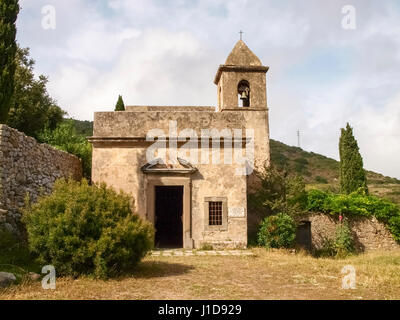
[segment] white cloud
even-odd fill
[[[69,38],[66,44],[66,56],[70,59],[82,60],[88,63],[107,63],[115,61],[119,52],[120,48],[124,41],[136,38],[140,35],[141,31],[131,28],[123,29],[112,32],[108,31],[104,24],[88,24],[83,31],[78,37]]]
[[[378,172],[383,172],[389,176],[399,176],[400,136],[400,93],[377,112],[376,108],[369,106],[363,109],[353,118],[353,122],[356,129],[360,149],[364,156],[364,164],[366,168]]]
[[[400,178],[400,166],[396,163],[400,153],[398,145],[400,121],[399,115],[400,59],[400,9],[393,1],[353,0],[357,15],[357,30],[349,31],[341,28],[342,6],[348,4],[346,0],[334,0],[323,3],[319,0],[289,1],[203,0],[199,1],[113,0],[107,2],[84,0],[22,0],[22,9],[18,23],[19,40],[22,45],[32,47],[32,57],[37,60],[37,72],[49,75],[49,90],[63,108],[76,118],[92,120],[94,111],[112,110],[118,94],[122,94],[126,104],[195,105],[216,105],[216,89],[212,81],[219,64],[223,63],[239,36],[239,29],[244,31],[244,40],[270,69],[267,82],[272,137],[293,145],[297,143],[296,130],[302,131],[302,145],[305,149],[338,158],[337,148],[340,130],[348,120],[353,125],[367,168]],[[296,66],[313,66],[308,62],[317,52],[329,53],[350,59],[347,67],[327,83],[320,83],[317,73],[326,68],[323,64],[302,74],[291,76]],[[40,29],[41,7],[46,4],[55,5],[57,12],[57,29],[51,32]],[[335,71],[336,66],[329,60],[324,74]]]
[[[82,64],[77,64],[63,67],[56,73],[50,89],[58,98],[59,104],[72,106],[69,109],[70,115],[80,118],[92,119],[94,110],[113,110],[118,94],[122,94],[126,104],[164,105],[168,102],[175,102],[188,105],[194,104],[198,101],[207,101],[201,96],[211,97],[215,90],[211,80],[210,73],[214,72],[213,68],[203,68],[209,56],[201,49],[199,42],[188,33],[170,33],[160,30],[149,30],[134,38],[125,41],[116,64],[109,70],[101,73]],[[197,94],[193,95],[193,88],[197,88]],[[209,100],[211,104],[215,101]]]

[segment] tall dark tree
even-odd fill
[[[0,123],[5,123],[7,119],[14,88],[14,76],[16,67],[15,56],[17,50],[16,37],[16,21],[19,11],[19,7],[18,0],[0,0]]]
[[[41,74],[38,79],[35,78],[33,68],[35,62],[29,56],[29,49],[23,49],[17,48],[16,61],[17,65],[15,74],[14,93],[11,102],[8,119],[6,123],[11,127],[15,128],[30,136],[37,138],[41,132],[46,128],[55,129],[58,124],[62,122],[65,113],[49,95],[46,86],[48,81],[46,77]]]
[[[115,109],[115,111],[125,111],[125,106],[121,95],[119,95],[117,103]]]
[[[341,135],[339,143],[340,163],[340,183],[341,193],[348,194],[358,190],[361,188],[365,193],[368,193],[368,190],[366,177],[366,173],[363,167],[363,161],[361,156],[359,150],[358,144],[353,134],[353,130],[347,122],[346,128],[341,130]]]

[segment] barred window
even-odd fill
[[[222,201],[217,201],[219,202],[209,202],[209,225],[212,226],[218,226],[222,225],[223,212],[222,208],[223,204]]]
[[[227,197],[204,197],[204,231],[226,231],[228,228],[228,201]]]

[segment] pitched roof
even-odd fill
[[[229,55],[225,63],[225,65],[248,66],[262,66],[262,64],[260,60],[247,46],[242,40],[239,40],[236,44],[232,51]]]

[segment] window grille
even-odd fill
[[[216,202],[209,202],[209,225],[211,226],[215,226],[222,225],[222,217],[223,217],[222,213],[222,209],[223,203],[220,201]]]

